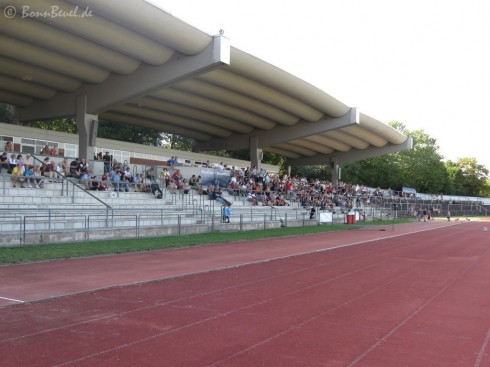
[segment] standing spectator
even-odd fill
[[[9,141],[8,140],[5,144],[5,151],[9,152],[13,151],[13,146],[11,142]]]
[[[451,214],[449,208],[447,211],[447,220],[450,221],[451,219]]]
[[[153,168],[151,167],[146,170],[146,178],[150,180],[150,182],[153,182],[155,178]]]
[[[232,214],[231,204],[228,204],[223,210],[224,215],[224,219],[225,223],[230,223],[230,218]]]
[[[10,171],[10,166],[8,161],[8,157],[6,152],[2,152],[4,153],[0,156],[0,173],[8,173],[9,169]]]
[[[51,156],[56,156],[58,155],[58,151],[56,146],[53,146],[50,151]]]
[[[169,183],[170,179],[170,175],[168,170],[165,166],[165,168],[163,168],[160,174],[161,184],[162,186],[167,187]]]
[[[110,152],[105,152],[105,155],[103,156],[104,166],[104,172],[110,172],[111,165],[112,159],[112,158],[109,153]]]

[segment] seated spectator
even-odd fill
[[[24,180],[25,182],[24,169],[23,164],[19,162],[16,165],[12,170],[11,176],[12,174],[12,176],[11,180],[14,188],[18,184],[20,184],[21,188],[24,188]]]
[[[49,155],[51,151],[50,147],[49,147],[47,143],[41,151],[40,154],[43,155]]]
[[[220,203],[224,205],[230,206],[233,204],[224,198],[222,193],[218,187],[216,187],[213,192],[212,196],[213,200],[215,200]]]
[[[193,187],[197,186],[198,183],[198,179],[194,173],[189,180],[189,185]]]
[[[35,179],[36,184],[36,188],[43,188],[44,186],[44,179],[39,165],[35,165],[33,169],[33,171]]]
[[[82,174],[79,169],[79,162],[78,158],[75,158],[70,164],[69,168],[70,172],[70,176],[76,178],[80,178]]]
[[[13,150],[13,146],[11,142],[9,141],[8,140],[5,144],[4,150],[8,152],[14,151]]]
[[[119,169],[115,169],[110,172],[110,180],[113,186],[115,191],[120,191],[121,179],[121,174]]]
[[[91,189],[92,187],[92,178],[89,171],[87,171],[83,173],[80,178],[80,183],[87,189]]]
[[[169,159],[168,159],[166,163],[167,163],[167,166],[169,166],[173,167],[174,163],[174,158],[173,156]]]
[[[24,167],[25,165],[25,158],[23,158],[22,154],[18,154],[16,157],[16,159],[17,163],[21,163]]]
[[[86,158],[82,158],[79,162],[78,167],[78,169],[80,173],[80,175],[83,175],[84,173],[89,171],[89,165],[87,161],[86,162]]]
[[[258,204],[258,200],[255,193],[253,192],[249,192],[246,194],[247,200],[247,201],[251,203],[253,206],[257,206]]]
[[[70,174],[70,165],[68,162],[68,158],[65,157],[59,164],[59,173],[63,175],[64,176],[69,176]]]
[[[16,167],[17,163],[16,154],[12,153],[8,159],[8,163],[10,168],[10,172],[9,172],[10,174],[15,167]]]
[[[175,181],[171,178],[167,187],[171,194],[177,194],[177,191],[178,187]]]
[[[31,188],[33,187],[32,184],[35,184],[35,181],[33,169],[31,166],[25,166],[24,173],[26,182],[28,183],[28,187]]]
[[[56,156],[58,155],[58,151],[56,146],[53,146],[50,151],[51,156]]]
[[[97,185],[96,190],[99,191],[108,191],[110,186],[109,175],[109,173],[105,171],[100,181],[97,182]]]
[[[123,170],[120,170],[121,182],[119,186],[120,187],[120,191],[124,190],[125,192],[129,192],[129,184],[131,181],[131,176],[127,176],[126,173],[127,172],[125,169],[121,169]]]
[[[185,178],[184,180],[183,178],[182,185],[182,191],[184,194],[188,194],[190,192],[191,188],[191,187]]]
[[[33,167],[34,165],[34,161],[33,157],[29,154],[27,154],[24,160],[24,163],[26,167]]]
[[[133,182],[133,175],[129,166],[127,166],[124,171],[124,180],[128,182]]]
[[[142,192],[143,190],[142,191],[143,182],[143,178],[142,174],[137,174],[133,177],[134,187],[135,191],[138,192]]]
[[[178,169],[173,173],[172,178],[175,183],[176,183],[178,189],[179,188],[180,188],[183,178],[179,169]]]
[[[57,176],[56,165],[54,161],[50,161],[49,163],[45,165],[43,172],[44,176],[50,178],[56,178]]]

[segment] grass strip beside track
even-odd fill
[[[0,264],[8,264],[59,259],[115,254],[162,249],[232,242],[268,238],[343,230],[353,230],[357,229],[341,224],[300,227],[292,227],[242,232],[220,232],[191,235],[144,238],[118,239],[114,240],[35,245],[8,247],[0,247]],[[411,220],[402,219],[396,221],[397,225]],[[387,224],[383,221],[376,221],[373,225]]]

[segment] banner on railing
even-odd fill
[[[230,171],[226,170],[205,169],[201,169],[201,182],[203,186],[212,185],[222,187],[226,187],[230,180]]]

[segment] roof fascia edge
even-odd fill
[[[362,150],[354,149],[347,152],[336,152],[326,155],[323,154],[312,157],[306,157],[295,159],[288,159],[289,164],[293,166],[306,165],[323,165],[328,164],[334,160],[335,160],[337,164],[343,164],[350,163],[387,154],[395,153],[412,149],[413,145],[413,137],[408,137],[402,144],[389,144],[382,148],[372,147]]]
[[[213,36],[212,41],[201,53],[191,56],[176,56],[166,63],[158,66],[143,64],[134,72],[128,75],[111,74],[103,83],[96,85],[90,85],[86,84],[72,93],[61,93],[48,101],[37,101],[25,108],[19,109],[19,117],[20,121],[40,120],[58,117],[72,116],[76,114],[76,100],[81,95],[87,95],[87,113],[99,114],[113,107],[124,103],[132,99],[149,93],[153,91],[176,83],[180,81],[212,70],[230,64],[230,55],[231,47],[230,40],[220,35]]]
[[[250,138],[254,137],[258,137],[258,148],[264,148],[293,140],[304,138],[312,135],[319,134],[353,125],[360,124],[360,116],[358,108],[351,108],[346,114],[340,117],[326,117],[315,122],[300,121],[295,126],[276,126],[269,130],[255,130],[247,134],[240,135],[235,134],[225,139],[215,139],[205,142],[196,144],[196,148],[202,151],[211,150],[241,150],[250,148]]]

